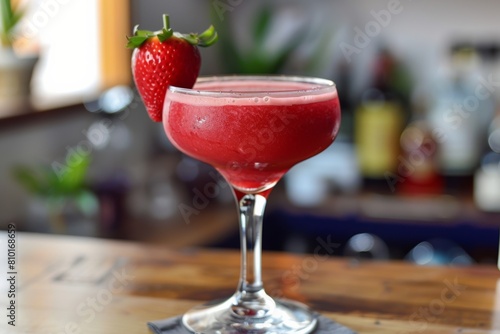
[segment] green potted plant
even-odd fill
[[[0,0],[0,86],[0,117],[13,114],[29,111],[31,106],[30,99],[30,91],[31,79],[34,68],[38,59],[36,56],[21,56],[16,53],[14,46],[17,39],[22,36],[17,34],[17,28],[23,16],[24,12],[19,6],[15,6],[13,0]]]
[[[83,234],[88,232],[90,225],[91,235],[96,233],[95,222],[99,207],[98,199],[87,183],[86,179],[91,161],[89,154],[81,157],[79,162],[66,168],[63,174],[57,175],[52,168],[48,166],[31,167],[20,165],[13,168],[12,172],[13,177],[29,194],[26,211],[25,224],[24,228],[33,231],[47,231],[62,234]]]

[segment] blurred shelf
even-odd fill
[[[305,213],[336,218],[349,217],[358,217],[379,222],[406,223],[437,224],[451,225],[463,223],[485,226],[500,227],[500,212],[490,213],[479,210],[474,203],[470,194],[464,194],[460,196],[441,195],[417,196],[383,195],[365,192],[349,195],[332,195],[328,197],[319,205],[312,207],[297,207],[289,201],[283,190],[272,194],[271,205],[288,210],[292,213]]]
[[[318,238],[329,238],[340,245],[338,255],[343,255],[342,251],[347,241],[356,234],[365,233],[376,235],[387,244],[393,257],[401,259],[414,247],[421,242],[436,239],[447,239],[459,245],[478,262],[496,262],[498,257],[499,241],[500,213],[486,213],[478,210],[469,196],[455,197],[448,196],[410,197],[379,195],[365,193],[353,195],[338,195],[329,197],[319,206],[307,208],[299,208],[292,205],[283,192],[276,192],[269,202],[274,202],[268,212],[266,225],[270,232],[264,233],[264,237],[272,235],[272,240],[268,238],[264,243],[267,249],[279,249],[285,247],[292,240],[296,243],[304,243],[309,251],[313,251]]]
[[[82,104],[73,104],[65,106],[43,110],[37,110],[33,108],[29,109],[22,113],[13,114],[5,115],[0,117],[0,128],[3,128],[17,126],[22,126],[34,123],[35,122],[46,121],[68,117],[73,116],[78,113],[87,112],[86,107]]]

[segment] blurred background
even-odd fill
[[[271,193],[265,218],[264,249],[303,253],[323,248],[332,256],[404,260],[422,264],[446,264],[497,263],[500,216],[500,25],[497,15],[500,5],[496,0],[461,0],[425,1],[395,0],[358,1],[172,0],[0,0],[2,18],[0,61],[0,229],[14,222],[20,231],[77,235],[142,241],[176,247],[239,247],[236,209],[229,188],[210,167],[180,154],[168,141],[160,124],[151,123],[133,86],[130,70],[130,51],[123,46],[135,23],[153,31],[161,26],[161,13],[170,13],[173,29],[182,32],[201,31],[213,23],[221,36],[216,46],[202,50],[202,75],[246,73],[309,75],[335,80],[342,104],[342,129],[335,143],[323,153],[293,168]]]

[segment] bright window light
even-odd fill
[[[90,96],[97,94],[101,83],[100,58],[100,52],[98,0],[73,1],[69,0],[29,0],[22,3],[28,7],[18,34],[32,46],[38,49],[40,59],[36,68],[32,81],[32,92],[34,105],[40,108],[47,108],[71,102],[77,103]]]

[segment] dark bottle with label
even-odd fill
[[[365,190],[372,192],[387,193],[394,191],[390,184],[390,177],[397,173],[398,161],[401,152],[399,142],[401,134],[408,119],[408,98],[410,87],[410,82],[408,72],[392,55],[388,50],[382,49],[376,58],[373,69],[373,77],[371,85],[363,92],[360,104],[356,111],[354,124],[356,146],[359,166],[363,179]]]

